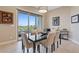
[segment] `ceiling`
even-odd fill
[[[53,10],[60,7],[62,6],[47,6],[48,8],[48,12],[49,11]],[[37,9],[42,6],[32,6]],[[45,6],[45,7],[46,7],[46,6]]]

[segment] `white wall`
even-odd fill
[[[71,6],[73,7],[69,6],[70,7],[65,6],[63,7],[61,7],[54,10],[52,10],[45,14],[45,18],[46,17],[44,21],[45,25],[44,24],[45,27],[56,28],[56,26],[52,26],[52,17],[56,16],[60,16],[60,26],[58,27],[67,28],[70,32],[70,40],[72,40],[74,42],[79,44],[79,23],[76,23],[72,24],[71,21],[71,16],[78,14],[79,14],[79,6]]]
[[[11,41],[17,40],[16,39],[16,7],[6,6],[8,7],[4,6],[5,7],[1,6],[0,5],[0,10],[10,12],[12,12],[14,16],[13,17],[13,24],[0,24],[0,44],[4,42]]]
[[[60,27],[61,29],[64,28],[68,28],[66,29],[70,30],[70,7],[61,7],[54,10],[50,11],[46,14],[46,16],[45,23],[48,24],[44,27],[48,27],[53,29],[54,28]],[[60,17],[60,26],[53,26],[52,23],[52,17],[55,17],[58,16]]]
[[[79,44],[79,23],[74,23],[72,24],[71,25],[71,29],[72,35],[71,40]],[[71,6],[71,16],[78,14],[79,14],[79,6],[75,7],[77,6],[73,6],[72,8]]]

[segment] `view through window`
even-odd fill
[[[31,32],[36,28],[42,28],[42,17],[38,15],[30,14],[26,12],[19,12],[18,15],[18,30],[19,32],[24,31],[31,33],[29,32]]]

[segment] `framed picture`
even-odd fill
[[[13,24],[13,13],[4,11],[0,11],[0,24]]]
[[[53,17],[52,21],[52,25],[55,26],[59,26],[60,24],[60,17]]]
[[[0,10],[0,25],[2,22],[2,12]]]
[[[79,21],[79,14],[72,16],[71,19],[71,23],[78,23]]]

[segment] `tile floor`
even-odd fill
[[[79,53],[79,45],[76,44],[68,40],[62,40],[62,44],[58,46],[60,47],[59,48],[55,48],[57,49],[53,52],[55,53]],[[21,45],[21,41],[19,41],[17,42],[5,45],[0,46],[0,53],[22,53]],[[45,49],[41,44],[41,50],[40,48],[41,52],[41,53],[45,53]],[[31,47],[29,51],[31,54],[33,50]],[[49,48],[49,52],[50,54],[50,50]],[[38,53],[37,50],[36,52]]]

